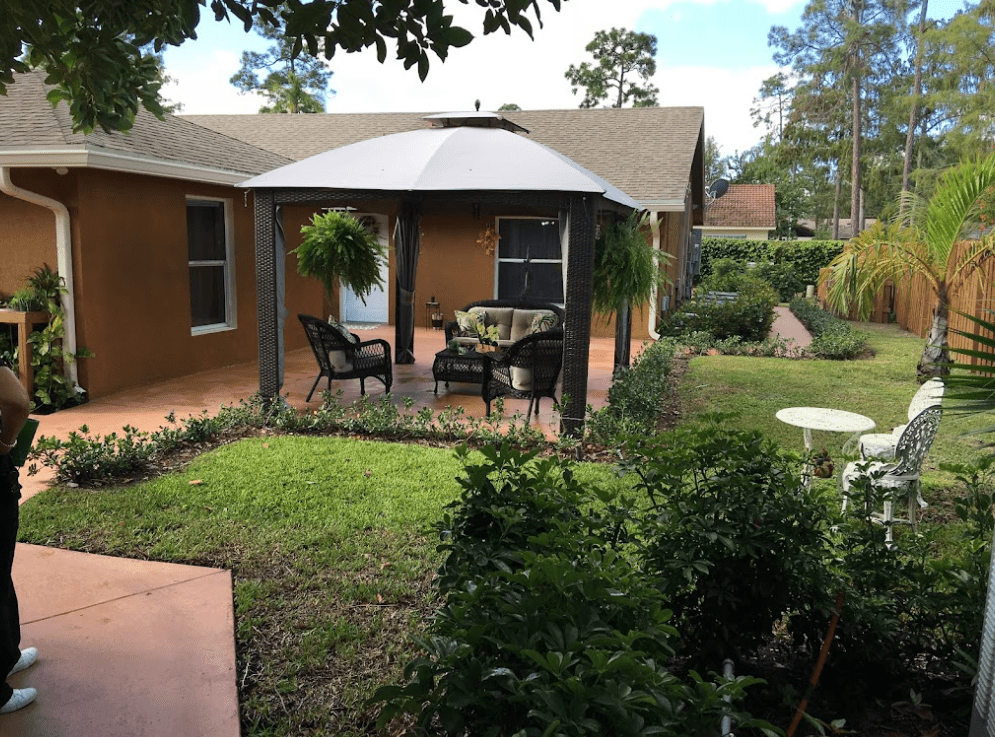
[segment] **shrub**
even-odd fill
[[[809,628],[810,619],[822,627],[834,594],[826,565],[829,510],[820,492],[799,482],[798,459],[754,431],[729,430],[722,426],[722,417],[712,416],[702,428],[681,428],[668,435],[629,444],[621,468],[638,476],[637,488],[646,495],[639,514],[640,554],[648,571],[653,573],[675,615],[674,623],[682,634],[682,648],[695,665],[716,667],[728,656],[743,661],[754,648],[771,638],[774,625],[790,614],[802,623],[793,629],[801,637],[816,636]]]
[[[809,354],[823,358],[842,360],[854,358],[864,351],[864,335],[854,330],[849,323],[823,310],[811,300],[796,297],[789,304],[789,308],[814,337],[807,350]]]
[[[413,715],[419,733],[492,736],[515,735],[649,734],[676,735],[711,733],[730,706],[722,698],[738,701],[755,678],[707,682],[693,674],[685,684],[663,666],[677,636],[658,589],[620,552],[627,505],[607,494],[577,483],[565,461],[541,460],[504,448],[484,448],[482,463],[465,466],[461,495],[439,527],[447,557],[437,580],[444,604],[430,625],[430,635],[417,641],[425,653],[405,667],[405,684],[379,688],[372,701],[383,703],[380,726],[402,714]],[[748,714],[736,713],[737,724],[754,725]]]
[[[605,442],[621,434],[655,434],[660,420],[664,399],[668,390],[667,381],[676,347],[673,340],[660,340],[647,346],[634,360],[631,367],[621,367],[615,375],[607,396],[607,406],[590,414],[586,426],[586,432],[589,440]]]
[[[745,262],[786,264],[792,267],[803,284],[817,284],[819,271],[830,263],[835,256],[842,252],[844,241],[823,240],[801,241],[754,241],[739,239],[703,238],[701,248],[701,278],[705,280],[712,271],[712,264],[716,259],[731,258]]]
[[[721,341],[737,335],[745,341],[760,342],[767,337],[775,317],[774,307],[779,301],[778,295],[769,285],[756,280],[745,278],[739,281],[736,300],[726,303],[715,303],[693,300],[687,302],[677,310],[670,313],[661,320],[658,330],[662,335],[678,337],[694,331],[706,332]]]
[[[777,291],[782,302],[788,302],[795,297],[796,293],[805,291],[805,284],[799,277],[794,267],[787,263],[774,263],[766,261],[758,264],[751,273],[754,277],[767,283]]]

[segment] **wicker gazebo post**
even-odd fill
[[[592,298],[595,246],[596,210],[593,195],[573,194],[570,198],[570,239],[567,270],[567,292],[565,299],[563,374],[562,393],[569,397],[561,422],[561,431],[574,436],[582,434],[585,420],[589,366],[590,333],[592,316]]]
[[[275,397],[280,389],[279,363],[282,359],[278,337],[278,318],[279,313],[277,279],[274,249],[276,225],[274,195],[272,190],[263,189],[254,191],[255,219],[255,253],[257,290],[257,320],[259,355],[260,393],[265,398]]]

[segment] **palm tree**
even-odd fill
[[[842,253],[831,262],[825,280],[828,284],[827,300],[831,307],[845,313],[854,308],[858,319],[867,319],[873,306],[875,297],[888,280],[907,283],[916,274],[924,277],[933,295],[932,321],[930,331],[917,368],[920,382],[949,372],[948,323],[950,299],[971,278],[978,278],[976,267],[995,252],[995,236],[981,227],[979,200],[995,186],[995,153],[983,159],[965,162],[950,169],[943,174],[932,197],[927,201],[910,192],[902,193],[902,214],[897,221],[886,226],[879,224],[849,242]]]
[[[660,269],[661,253],[653,248],[646,238],[644,229],[648,216],[634,211],[628,219],[618,221],[603,229],[596,242],[594,280],[592,299],[594,309],[606,316],[615,313],[616,323],[614,367],[616,371],[630,362],[629,350],[632,306],[644,304],[651,298],[653,291],[664,283],[666,277]]]

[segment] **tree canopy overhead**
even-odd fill
[[[584,108],[594,107],[604,102],[610,102],[612,107],[620,108],[631,99],[634,107],[654,107],[658,105],[657,96],[660,90],[648,81],[656,72],[657,39],[654,35],[614,28],[608,31],[599,31],[585,49],[592,54],[596,64],[584,62],[578,66],[571,65],[564,75],[573,87],[572,91],[575,95],[582,86],[585,90],[585,96],[579,107]]]
[[[296,56],[306,47],[311,55],[332,58],[338,49],[351,53],[375,46],[379,61],[386,61],[389,40],[406,69],[416,66],[422,81],[430,70],[430,52],[444,62],[451,48],[466,46],[474,37],[470,31],[455,25],[446,10],[455,0],[217,0],[49,0],[33,3],[16,0],[0,0],[0,95],[15,81],[14,73],[40,67],[47,72],[47,83],[55,86],[49,101],[67,100],[76,131],[129,130],[140,105],[159,116],[163,113],[159,98],[161,76],[154,55],[168,45],[176,46],[195,38],[202,11],[209,7],[215,21],[240,22],[247,32],[259,21],[285,26]],[[533,37],[532,15],[541,28],[541,0],[472,0],[483,13],[482,33],[519,29]],[[558,12],[564,0],[544,0]],[[149,44],[153,54],[141,52]]]

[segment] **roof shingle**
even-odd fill
[[[706,209],[704,226],[711,227],[765,228],[771,230],[777,228],[774,184],[731,184],[725,195],[711,203]]]

